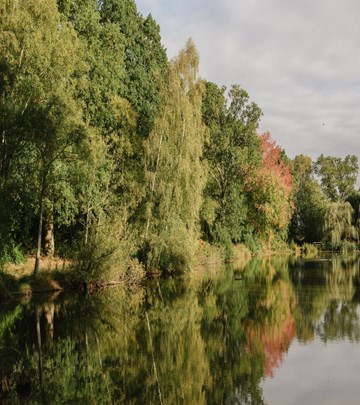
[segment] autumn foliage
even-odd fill
[[[284,355],[289,347],[296,333],[294,318],[289,314],[287,318],[277,325],[268,325],[264,324],[262,327],[258,327],[248,331],[248,345],[253,350],[259,350],[263,352],[265,357],[264,374],[267,377],[273,377],[275,369],[280,367],[283,361]]]
[[[292,214],[292,177],[289,164],[284,157],[282,150],[271,137],[270,133],[266,132],[260,136],[262,153],[262,164],[255,173],[247,179],[247,185],[253,201],[254,212],[253,223],[259,234],[264,235],[269,242],[273,239],[274,235],[282,231],[286,231]]]
[[[276,271],[269,266],[267,274],[267,282],[263,285],[259,279],[257,284],[262,286],[260,294],[256,300],[254,320],[251,320],[245,328],[246,332],[247,347],[249,351],[262,353],[264,357],[264,375],[268,377],[273,377],[275,369],[279,367],[283,360],[284,356],[296,334],[296,327],[294,315],[294,311],[296,303],[294,293],[289,283],[284,280],[277,279]]]

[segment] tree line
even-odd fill
[[[144,17],[139,13],[133,0],[3,0],[0,8],[0,262],[13,261],[23,253],[36,255],[35,275],[39,269],[41,254],[63,256],[76,261],[85,273],[94,272],[96,267],[117,265],[122,273],[139,263],[149,270],[158,269],[166,271],[184,270],[190,266],[196,253],[203,244],[220,246],[226,256],[231,256],[233,244],[245,243],[252,252],[264,248],[278,248],[291,241],[299,243],[323,241],[330,248],[356,247],[358,240],[359,193],[355,190],[358,162],[355,156],[340,158],[321,155],[315,162],[302,154],[291,161],[268,133],[258,135],[258,127],[263,112],[237,83],[227,89],[198,77],[199,55],[191,39],[173,60],[169,60],[161,42],[160,29],[151,15]]]

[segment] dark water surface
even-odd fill
[[[360,295],[359,258],[333,257],[314,260],[275,258],[264,260],[254,259],[244,268],[228,267],[214,271],[207,278],[198,274],[182,279],[153,280],[137,290],[114,288],[86,296],[71,294],[35,298],[25,303],[0,304],[0,353],[1,401],[5,403],[82,404],[264,404],[360,404]]]

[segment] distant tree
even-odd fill
[[[314,166],[316,174],[321,178],[321,187],[326,196],[332,201],[343,201],[355,191],[355,186],[359,169],[358,164],[358,158],[354,155],[348,155],[344,158],[325,156],[321,154],[315,163]]]
[[[310,243],[322,240],[323,234],[324,219],[326,204],[326,199],[322,191],[318,182],[314,176],[312,161],[310,157],[302,155],[297,155],[292,163],[292,167],[294,190],[293,189],[294,201],[294,210],[289,231],[289,238],[299,243],[304,242]]]
[[[251,199],[253,209],[251,215],[251,220],[257,233],[264,242],[271,244],[275,237],[279,237],[285,240],[293,208],[292,195],[292,177],[290,169],[290,165],[281,148],[271,138],[270,133],[265,133],[260,136],[262,152],[262,164],[255,174],[255,176],[248,176],[247,181],[247,185]]]
[[[340,249],[345,242],[353,243],[358,241],[358,235],[357,228],[353,224],[353,216],[354,212],[350,203],[338,201],[339,202],[331,202],[328,206],[325,214],[324,231],[324,242],[330,247],[334,249]]]
[[[204,156],[208,164],[209,175],[205,191],[205,198],[202,213],[203,238],[227,245],[230,249],[232,243],[243,241],[247,237],[251,237],[252,230],[248,223],[248,206],[245,179],[251,175],[260,164],[261,158],[260,142],[256,134],[262,112],[256,104],[249,101],[248,93],[237,85],[233,85],[228,93],[228,100],[225,87],[219,88],[216,84],[207,82],[203,99],[202,110],[204,123],[209,127],[209,136],[206,141],[204,152]]]
[[[353,222],[357,229],[360,236],[360,191],[357,191],[355,192],[347,198],[347,203],[348,201],[351,205],[354,211]]]

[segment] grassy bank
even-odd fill
[[[31,296],[35,294],[60,291],[65,289],[86,290],[90,290],[110,285],[124,284],[128,286],[132,286],[140,283],[143,279],[145,274],[141,265],[135,261],[128,266],[127,270],[117,275],[112,273],[100,275],[89,274],[86,278],[82,272],[83,270],[76,264],[57,257],[44,257],[41,261],[41,268],[35,280],[33,274],[35,259],[33,256],[29,256],[21,264],[6,264],[0,272],[0,300]]]
[[[74,262],[56,257],[50,258],[45,256],[41,261],[41,268],[37,277],[33,279],[33,272],[35,260],[34,256],[28,256],[23,263],[15,264],[6,264],[0,274],[0,300],[9,299],[41,293],[60,291],[66,289],[84,290],[88,291],[111,285],[123,284],[129,287],[140,284],[146,276],[152,277],[162,275],[157,271],[145,273],[143,266],[136,260],[124,261],[119,258],[116,262],[104,260],[99,264],[90,257]],[[227,256],[223,248],[211,245],[205,242],[201,242],[196,253],[189,273],[190,277],[202,280],[207,277],[214,278],[221,272],[224,263],[232,262],[241,269],[254,255],[242,244],[234,245],[232,249],[232,257]],[[256,255],[264,256],[275,254],[276,252],[265,249],[256,253]]]
[[[6,264],[0,273],[0,299],[5,299],[14,298],[18,296],[30,296],[34,293],[43,293],[48,292],[61,291],[64,287],[62,284],[68,263],[62,259],[58,258],[43,258],[42,263],[42,270],[36,279],[33,278],[33,274],[35,259],[33,256],[28,256],[23,263],[15,264]]]

